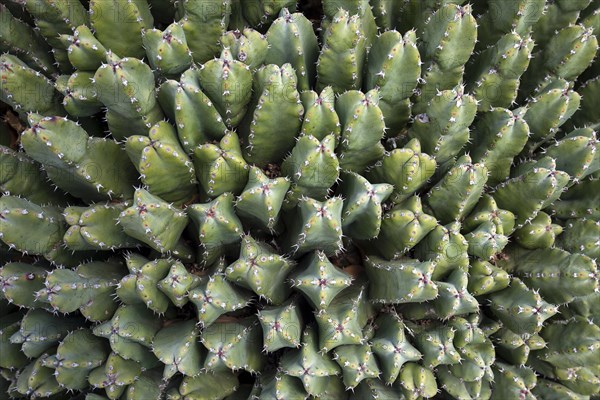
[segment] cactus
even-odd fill
[[[335,267],[327,258],[323,252],[315,252],[306,256],[299,267],[299,273],[294,274],[290,279],[292,287],[302,292],[314,307],[320,310],[327,308],[337,295],[342,291],[351,285],[352,277]]]
[[[336,363],[326,354],[319,352],[318,342],[315,326],[308,326],[304,331],[302,337],[302,344],[300,349],[291,351],[284,354],[281,363],[282,369],[287,375],[301,379],[303,385],[306,392],[314,396],[325,395],[335,391],[335,387],[341,383],[336,378],[341,372],[340,366]]]
[[[241,219],[253,226],[261,229],[274,231],[279,221],[280,212],[287,192],[290,186],[290,180],[286,177],[280,177],[271,179],[259,168],[252,166],[249,171],[248,183],[236,201],[236,210]]]
[[[558,312],[557,308],[553,305],[548,303],[542,299],[538,292],[528,288],[520,279],[514,278],[509,287],[489,295],[491,310],[506,327],[517,334],[534,334],[538,332],[542,329],[544,321]]]
[[[152,71],[148,65],[135,58],[120,58],[114,54],[109,53],[107,63],[102,65],[95,73],[93,80],[97,91],[98,100],[107,108],[106,118],[111,132],[116,138],[121,139],[136,134],[147,135],[151,127],[163,118],[163,113],[155,98],[154,77]]]
[[[67,36],[66,39],[69,44],[67,51],[69,61],[78,71],[94,72],[104,63],[107,61],[107,50],[104,46],[94,35],[94,34],[87,25],[80,25],[74,30],[72,35]]]
[[[467,268],[469,264],[468,249],[468,243],[465,238],[459,231],[459,223],[454,223],[447,226],[439,225],[414,247],[414,254],[418,259],[426,261],[433,261],[436,265],[431,277],[435,280],[445,277],[448,273],[456,269],[463,269]]]
[[[191,219],[196,227],[197,235],[203,250],[202,256],[204,263],[210,265],[220,257],[224,255],[228,248],[237,247],[241,241],[242,230],[242,226],[241,222],[234,212],[233,201],[234,201],[232,193],[224,193],[211,202],[204,204],[194,204],[188,208],[188,212]]]
[[[173,252],[176,254],[180,253],[177,247],[186,246],[180,243],[180,238],[181,234],[188,222],[188,218],[185,212],[171,205],[159,198],[142,189],[138,189],[135,193],[133,203],[130,207],[122,211],[119,215],[118,221],[124,232],[128,235],[145,243],[154,249],[162,253]]]
[[[508,258],[499,264],[503,269],[518,277],[529,287],[537,291],[546,300],[554,304],[563,304],[568,303],[578,297],[592,294],[599,289],[598,274],[597,267],[592,259],[582,254],[572,254],[560,249],[546,249],[526,250],[515,247],[507,252]],[[568,287],[569,291],[564,290]]]
[[[340,165],[343,169],[354,171],[359,173],[379,160],[384,153],[384,149],[380,142],[385,135],[385,126],[383,113],[379,107],[379,92],[374,89],[365,94],[354,90],[343,93],[336,101],[335,109],[339,116],[341,127],[341,139],[337,150],[339,155]]]
[[[201,363],[206,354],[206,350],[201,346],[197,337],[199,332],[193,321],[182,321],[163,328],[157,332],[152,341],[152,351],[161,362],[165,364],[163,376],[166,380],[178,372],[190,377],[198,376],[201,372]]]
[[[125,234],[116,223],[120,214],[127,208],[128,203],[120,204],[98,204],[88,207],[69,207],[65,208],[64,217],[69,227],[64,235],[64,243],[68,248],[76,251],[89,250],[114,250],[120,248],[131,248],[140,246],[140,242]]]
[[[166,76],[174,76],[188,69],[192,63],[192,54],[188,46],[185,34],[182,26],[176,23],[172,23],[163,31],[155,28],[143,30],[142,41],[151,67]]]
[[[0,397],[103,400],[390,399],[594,399],[600,394],[600,277],[597,264],[600,229],[600,162],[598,138],[600,0],[322,0],[0,0],[0,385]]]
[[[240,258],[225,269],[225,274],[228,279],[251,290],[271,303],[278,305],[289,296],[289,291],[284,282],[289,272],[293,267],[293,263],[276,253],[272,247],[264,243],[258,242],[248,235],[242,239]]]
[[[198,180],[204,192],[211,198],[219,196],[227,192],[236,193],[240,193],[247,183],[249,166],[245,161],[243,157],[239,139],[234,132],[229,132],[220,140],[219,145],[207,143],[196,148],[194,152],[193,160],[197,174]]]
[[[106,200],[113,197],[120,198],[130,198],[133,193],[132,186],[136,177],[129,167],[128,160],[121,147],[111,139],[103,139],[91,136],[77,123],[65,118],[53,117],[43,117],[38,114],[30,114],[28,118],[31,127],[22,134],[22,144],[27,153],[35,160],[44,165],[49,178],[55,185],[77,197],[90,201]],[[64,136],[65,131],[68,138]]]
[[[283,8],[280,13],[278,18],[271,25],[266,35],[269,46],[269,49],[264,62],[270,64],[282,65],[287,63],[291,64],[295,71],[298,78],[298,90],[308,90],[314,86],[314,80],[316,71],[315,66],[318,55],[318,47],[317,38],[312,28],[310,21],[301,13],[290,13],[287,8]]]
[[[92,81],[94,76],[91,72],[79,71],[69,76],[65,75],[56,81],[55,88],[64,96],[62,103],[66,111],[71,115],[77,117],[86,117],[95,115],[101,110],[102,104],[98,99],[95,87]]]
[[[418,139],[411,139],[402,149],[395,149],[388,153],[384,153],[384,158],[367,171],[367,176],[375,183],[388,183],[394,185],[394,191],[391,198],[394,203],[398,203],[408,198],[425,184],[434,175],[437,165],[435,159],[421,151],[421,146]]]
[[[221,271],[216,271],[216,273],[210,275],[202,280],[199,285],[189,291],[188,296],[189,300],[195,305],[197,310],[199,323],[202,326],[208,326],[214,323],[221,315],[244,308],[249,304],[250,294],[249,292],[230,283]]]
[[[221,47],[230,51],[234,59],[242,62],[249,66],[252,72],[263,64],[267,56],[269,44],[265,35],[251,28],[245,28],[242,30],[238,30],[226,32],[220,39]]]
[[[600,253],[598,243],[598,238],[600,234],[600,222],[583,218],[581,219],[568,220],[561,236],[559,236],[560,247],[567,251],[574,253],[579,252],[593,259],[600,257]]]
[[[330,85],[335,93],[342,93],[348,90],[361,88],[362,84],[364,64],[367,44],[367,38],[361,24],[361,19],[358,14],[352,15],[346,10],[340,9],[333,17],[324,35],[322,48],[318,58],[317,67],[317,78],[316,87],[319,92]],[[344,65],[343,70],[338,69],[339,65]]]
[[[256,72],[253,84],[253,97],[250,103],[249,109],[240,127],[241,138],[244,145],[244,155],[249,161],[263,167],[269,162],[276,162],[281,160],[286,152],[292,149],[294,140],[301,128],[301,117],[304,111],[297,89],[297,78],[291,65],[287,63],[280,67],[273,64],[269,64],[262,67]]]
[[[379,316],[375,322],[377,329],[374,337],[372,341],[372,351],[380,360],[382,379],[385,383],[390,384],[396,381],[401,372],[403,365],[407,363],[417,361],[421,358],[421,354],[408,340],[406,336],[404,324],[398,315],[393,313],[384,313]]]
[[[327,197],[330,189],[339,178],[340,163],[335,153],[335,136],[329,135],[320,141],[313,136],[305,136],[299,138],[289,157],[284,160],[281,165],[282,173],[288,176],[292,183],[290,189],[287,200],[290,205],[295,205],[301,197],[305,196],[322,201]]]
[[[60,102],[59,93],[55,91],[54,86],[50,80],[39,72],[31,68],[24,62],[16,56],[8,54],[4,54],[0,56],[0,63],[1,81],[0,100],[6,103],[25,116],[30,112],[40,113],[44,115],[60,115],[64,114],[64,110]]]
[[[395,136],[407,123],[411,114],[411,105],[410,98],[415,90],[421,74],[421,61],[416,42],[416,35],[414,31],[409,31],[403,36],[395,31],[387,31],[376,38],[370,50],[364,85],[365,90],[378,89],[380,96],[379,105],[382,111],[387,129],[391,131],[391,136]]]
[[[432,262],[419,262],[418,260],[404,259],[400,259],[396,261],[385,261],[375,257],[371,257],[366,260],[366,271],[370,281],[370,286],[369,297],[371,301],[386,303],[404,303],[421,302],[433,299],[438,296],[438,288],[435,282],[430,278],[436,265]]]
[[[392,259],[401,256],[411,249],[431,232],[437,226],[437,222],[435,218],[425,213],[422,206],[421,199],[415,195],[396,206],[382,217],[381,230],[380,235],[371,243],[382,256],[388,259]]]
[[[116,310],[111,320],[96,326],[93,330],[94,335],[108,339],[111,346],[112,351],[126,360],[133,360],[144,366],[151,366],[155,363],[155,359],[150,349],[152,344],[152,340],[161,326],[161,320],[154,318],[154,313],[142,305],[125,305]]]
[[[440,164],[448,163],[466,144],[469,140],[469,127],[473,121],[477,111],[477,103],[474,97],[464,93],[464,87],[461,86],[455,89],[440,91],[430,100],[426,113],[418,114],[415,118],[415,122],[409,131],[409,137],[418,138],[425,153],[435,156],[436,161]]]
[[[3,196],[0,200],[0,208],[2,217],[0,219],[0,239],[8,246],[24,253],[43,255],[47,254],[59,247],[65,231],[64,219],[57,208],[40,206],[23,198],[12,196]]]

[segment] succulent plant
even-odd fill
[[[0,395],[2,399],[150,400],[363,399],[591,400],[600,397],[600,155],[598,148],[600,93],[599,44],[600,4],[599,0],[255,0],[0,0]]]

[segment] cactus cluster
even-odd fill
[[[575,400],[600,399],[600,154],[596,132],[600,127],[600,63],[597,58],[600,11],[599,0],[201,0],[0,0],[0,278],[0,399],[150,400],[345,399]]]

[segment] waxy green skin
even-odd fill
[[[261,325],[263,336],[264,351],[273,352],[283,348],[297,348],[301,346],[302,320],[301,311],[297,304],[292,300],[290,300],[280,306],[268,306],[258,312],[257,316]]]
[[[112,351],[127,360],[133,360],[145,367],[151,367],[155,365],[157,361],[150,349],[152,345],[152,340],[162,325],[161,319],[155,317],[154,313],[143,305],[125,305],[116,310],[111,320],[98,325],[93,328],[93,333],[97,336],[106,338],[109,341]]]
[[[18,196],[22,196],[35,203],[42,204],[51,204],[63,206],[67,204],[69,200],[68,196],[61,192],[55,191],[49,182],[46,173],[41,170],[39,164],[22,152],[15,151],[5,146],[0,146],[0,162],[3,166],[0,170],[0,189],[3,193]]]
[[[438,290],[438,296],[434,299],[430,301],[399,308],[405,317],[412,320],[427,319],[433,318],[442,319],[447,319],[454,316],[475,313],[479,310],[479,305],[476,299],[467,290],[468,276],[466,271],[462,269],[456,269],[442,282],[436,282]]]
[[[341,126],[339,117],[335,109],[335,95],[332,88],[329,86],[323,89],[320,93],[310,90],[303,91],[300,95],[305,111],[301,129],[300,136],[308,135],[313,136],[319,140],[323,140],[327,136],[332,134],[335,138],[336,147],[339,143],[341,132]]]
[[[288,274],[295,265],[284,257],[276,253],[272,247],[265,243],[258,242],[249,236],[245,236],[242,240],[240,258],[225,269],[225,274],[229,280],[249,289],[272,304],[279,305],[289,296],[290,289],[285,282]]]
[[[321,310],[327,308],[337,295],[352,284],[353,278],[349,275],[332,264],[323,252],[313,252],[303,258],[302,262],[298,266],[294,273],[290,274],[290,285],[298,291],[302,293],[316,309]]]
[[[560,78],[570,81],[574,80],[585,71],[595,58],[598,48],[598,42],[596,37],[593,33],[593,29],[580,25],[574,25],[565,27],[552,36],[540,55],[533,61],[531,67],[523,78],[530,86],[549,76]]]
[[[53,84],[50,80],[38,71],[31,68],[24,62],[16,56],[8,54],[2,54],[0,57],[0,66],[1,80],[0,99],[9,105],[25,119],[28,113],[33,112],[51,116],[58,115],[64,115],[65,112],[63,107],[60,103],[60,97]]]
[[[385,154],[381,141],[385,135],[384,115],[379,107],[379,92],[375,89],[364,94],[360,91],[352,90],[343,93],[336,99],[335,108],[340,120],[342,130],[340,141],[337,151],[341,168],[360,173],[377,162]]]
[[[145,243],[154,249],[162,253],[172,252],[177,255],[179,251],[178,247],[182,246],[180,242],[180,237],[188,222],[188,218],[185,212],[142,189],[138,189],[135,193],[132,206],[121,212],[118,221],[124,232],[128,235]]]
[[[379,105],[384,116],[386,127],[389,131],[390,136],[395,136],[407,123],[411,114],[411,104],[410,99],[421,75],[421,61],[419,52],[416,44],[417,40],[415,31],[409,31],[403,36],[397,31],[387,31],[377,37],[369,51],[368,63],[366,67],[364,86],[365,90],[378,89],[380,96]]]
[[[2,27],[0,27],[0,50],[3,52],[9,52],[17,56],[29,66],[46,74],[52,74],[58,72],[53,59],[50,53],[50,47],[34,29],[19,19],[18,15],[14,15],[5,5],[0,5],[0,16],[3,22]]]
[[[255,373],[262,369],[266,359],[265,355],[261,351],[261,347],[254,344],[259,343],[262,338],[260,325],[255,317],[249,317],[238,321],[224,322],[216,322],[205,330],[202,335],[202,344],[209,350],[203,366],[208,370],[217,372],[224,370],[238,370],[242,369],[251,373]],[[227,331],[227,335],[223,334]]]
[[[253,96],[245,116],[239,128],[240,137],[243,144],[244,156],[247,161],[263,167],[268,163],[281,161],[286,152],[290,151],[294,145],[294,139],[300,131],[304,111],[297,88],[297,78],[291,64],[287,63],[280,67],[274,64],[269,64],[262,67],[255,73],[253,84]]]
[[[331,187],[338,181],[340,168],[340,164],[338,158],[335,153],[335,137],[332,135],[327,135],[322,141],[312,136],[305,135],[298,138],[297,142],[290,155],[283,162],[281,166],[282,174],[287,175],[292,183],[286,198],[286,208],[295,205],[302,196],[310,197],[317,200],[325,200],[330,191]]]
[[[510,33],[513,31],[517,34],[523,36],[530,33],[532,26],[542,17],[544,10],[545,0],[518,0],[507,2],[500,0],[489,0],[488,9],[479,22],[478,33],[478,41],[477,48],[483,49],[497,42],[502,36]]]
[[[372,350],[377,356],[380,361],[381,379],[388,384],[392,384],[398,377],[404,364],[417,361],[422,357],[421,353],[409,342],[405,331],[406,329],[402,319],[396,314],[392,312],[388,313],[383,313],[377,318],[376,323],[377,329],[372,340]]]
[[[98,204],[88,207],[66,207],[64,211],[64,218],[69,226],[63,238],[65,244],[68,248],[76,251],[89,250],[113,250],[121,248],[132,248],[139,247],[141,243],[125,233],[116,223],[121,213],[130,205],[129,203],[113,204]]]
[[[158,359],[162,361],[165,365],[163,376],[166,379],[179,372],[186,376],[197,376],[201,371],[201,363],[207,351],[201,345],[198,339],[199,328],[191,321],[180,321],[163,328],[157,332],[152,341],[152,350]]]
[[[393,261],[387,261],[371,255],[366,261],[366,272],[370,282],[369,299],[372,302],[388,304],[407,303],[417,303],[434,299],[438,296],[438,287],[431,277],[435,267],[434,263],[429,261],[425,262],[406,258]]]
[[[317,39],[310,21],[302,13],[292,13],[285,8],[279,13],[279,18],[272,23],[266,35],[269,46],[265,61],[266,64],[275,64],[281,66],[286,63],[290,63],[296,72],[298,79],[298,89],[302,91],[314,87],[316,72],[316,65],[319,49]]]
[[[65,38],[69,43],[67,50],[68,57],[71,64],[79,71],[83,71],[92,73],[96,71],[101,65],[107,61],[107,50],[101,42],[96,37],[87,25],[79,25],[73,32],[73,33]]]
[[[534,334],[539,332],[542,328],[545,320],[551,317],[557,313],[557,307],[543,300],[537,291],[529,288],[518,278],[513,278],[509,287],[503,290],[489,294],[490,304],[490,308],[495,316],[509,329],[518,334]]]
[[[94,81],[98,99],[107,109],[106,117],[110,131],[118,139],[123,139],[131,135],[148,135],[149,129],[164,117],[163,112],[157,103],[154,85],[154,75],[149,66],[136,58],[120,58],[113,53],[109,53],[107,63],[98,68],[94,76]]]
[[[331,86],[337,95],[349,90],[356,90],[361,88],[362,84],[365,54],[368,40],[361,24],[361,17],[357,14],[353,15],[343,9],[339,9],[333,17],[323,37],[323,45],[317,63],[317,78],[316,89],[320,91],[327,86]],[[338,67],[344,65],[343,70]]]
[[[437,164],[434,158],[427,154],[422,152],[420,143],[418,139],[411,139],[403,148],[384,153],[382,160],[378,162],[371,168],[367,170],[366,176],[372,183],[387,183],[393,185],[394,189],[390,199],[395,203],[399,203],[408,198],[428,181],[435,173]]]
[[[468,242],[459,230],[460,224],[455,222],[446,226],[439,225],[424,238],[414,249],[414,254],[417,259],[425,261],[433,261],[435,264],[435,269],[432,275],[432,279],[439,280],[455,269],[465,269],[469,265]]]
[[[343,200],[338,197],[333,197],[322,202],[308,197],[303,197],[299,201],[296,207],[296,213],[286,224],[288,231],[288,235],[284,243],[285,248],[292,256],[297,257],[311,251],[319,249],[329,256],[333,255],[343,250],[342,233],[342,214]]]
[[[24,149],[34,160],[44,165],[49,178],[58,187],[86,201],[98,201],[116,198],[131,198],[136,175],[131,169],[125,153],[114,140],[92,137],[77,123],[65,118],[55,117],[43,117],[38,114],[30,114],[28,118],[31,127],[22,134],[21,141]]]
[[[415,122],[409,130],[409,137],[418,139],[424,152],[435,157],[437,163],[443,166],[459,153],[469,140],[469,128],[477,112],[477,103],[474,97],[465,93],[463,86],[452,90],[438,91],[436,95],[432,97],[425,113],[415,114]]]
[[[142,41],[151,67],[159,71],[162,75],[169,76],[174,76],[181,73],[189,68],[192,63],[192,54],[188,46],[182,26],[176,23],[172,23],[163,31],[154,28],[144,30],[142,37]]]
[[[229,18],[231,11],[231,0],[202,0],[198,1],[186,0],[177,4],[179,14],[181,18],[179,22],[183,29],[187,43],[190,48],[194,62],[199,63],[203,63],[209,60],[218,54],[219,50],[219,39],[224,33],[229,22]]]
[[[4,264],[0,271],[0,279],[2,296],[8,303],[21,307],[33,308],[37,306],[43,307],[43,305],[37,301],[35,293],[43,288],[45,279],[48,269],[43,267],[23,263],[13,262]]]
[[[597,150],[599,0],[493,0],[468,4],[463,0],[325,0],[318,2],[287,0],[132,0],[8,0],[0,4],[1,95],[8,108],[0,130],[0,158],[0,390],[12,398],[161,399],[428,399],[585,399],[597,396],[600,385],[598,246],[600,211],[600,160]]]
[[[570,176],[565,172],[556,170],[556,162],[548,156],[540,160],[523,163],[513,171],[512,178],[502,183],[495,188],[492,195],[498,206],[515,214],[517,227],[521,227],[535,217],[539,211],[551,204],[561,196],[563,189],[567,186]]]
[[[408,399],[414,400],[424,398],[431,398],[437,393],[438,387],[433,372],[428,368],[413,362],[411,362],[404,365],[400,375],[399,382],[400,389],[403,395]]]
[[[234,285],[228,281],[223,273],[216,273],[203,279],[201,283],[188,294],[189,299],[196,307],[198,311],[198,318],[201,326],[210,326],[223,314],[240,309],[248,305],[250,298],[249,292]]]
[[[560,140],[544,149],[544,155],[551,157],[556,161],[557,169],[564,171],[570,175],[572,183],[576,183],[580,180],[600,170],[600,152],[598,149],[598,142],[595,131],[590,128],[576,129]]]
[[[62,102],[63,105],[68,114],[77,117],[86,117],[94,115],[101,111],[102,104],[97,98],[96,89],[92,81],[94,74],[90,72],[82,71],[78,71],[69,76],[65,75],[60,76],[56,81],[55,88],[64,96]]]
[[[391,210],[383,215],[382,219],[381,230],[379,236],[367,245],[374,247],[385,259],[393,259],[403,255],[412,248],[437,226],[437,221],[433,216],[429,215],[423,211],[421,199],[416,195],[408,199],[397,205]]]
[[[156,313],[160,315],[165,313],[170,305],[169,300],[169,296],[164,292],[160,286],[161,280],[166,279],[170,270],[171,265],[176,263],[167,259],[159,259],[151,261],[144,257],[135,253],[130,253],[126,259],[126,264],[129,271],[129,275],[124,276],[120,281],[117,287],[116,294],[121,302],[128,305],[135,305],[142,304]]]
[[[19,197],[11,196],[3,196],[0,200],[0,208],[2,216],[0,220],[0,240],[10,247],[27,254],[40,255],[46,255],[60,247],[62,238],[66,229],[64,219],[58,208],[41,206]]]
[[[509,108],[516,99],[521,81],[521,77],[529,67],[534,47],[534,42],[529,35],[521,36],[516,33],[507,33],[492,47],[485,50],[479,55],[473,65],[466,70],[469,77],[468,88],[473,91],[475,98],[479,101],[478,108],[481,112],[493,107]]]
[[[91,0],[90,5],[90,25],[95,31],[96,36],[100,42],[120,57],[130,57],[141,58],[145,56],[143,37],[143,30],[153,27],[154,20],[149,8],[147,0],[120,0],[113,2],[104,2],[101,0]],[[122,39],[127,37],[127,41]]]
[[[48,303],[48,307],[53,311],[64,313],[69,313],[79,310],[87,319],[98,322],[110,319],[118,307],[118,304],[114,302],[115,289],[120,279],[125,275],[126,271],[120,263],[112,262],[92,262],[79,265],[75,270],[67,269],[56,269],[51,271],[46,275],[45,288],[36,293],[38,301]]]
[[[532,351],[543,349],[547,344],[539,334],[535,334],[530,336],[524,335],[518,335],[505,328],[503,328],[492,335],[498,354],[504,359],[515,365],[525,365],[529,358]]]
[[[485,164],[473,163],[469,156],[463,156],[458,159],[455,164],[446,174],[427,194],[427,204],[441,223],[448,223],[461,220],[471,212],[476,205],[483,192],[486,183],[488,179],[488,169]]]
[[[218,372],[203,372],[193,377],[189,376],[185,376],[182,380],[178,388],[170,388],[167,393],[167,399],[183,399],[187,397],[200,396],[210,393],[216,396],[227,396],[233,394],[239,386],[239,382],[236,375],[230,372],[224,371]]]
[[[175,129],[165,121],[161,121],[150,129],[148,136],[135,135],[128,138],[125,144],[125,149],[131,161],[140,174],[141,180],[147,187],[149,192],[165,200],[180,205],[189,201],[197,194],[197,183],[195,171],[192,162],[179,143]]]
[[[469,5],[462,6],[450,3],[441,6],[424,22],[420,50],[421,57],[424,62],[423,82],[415,96],[415,105],[413,109],[413,116],[426,112],[430,101],[441,91],[451,90],[461,83],[465,66],[474,49],[477,36],[477,24]],[[441,125],[447,122],[442,120]]]
[[[253,227],[267,231],[274,231],[279,221],[280,213],[287,192],[290,186],[290,180],[286,177],[282,177],[269,179],[259,167],[251,166],[248,173],[248,181],[245,188],[237,199],[235,203],[236,212],[242,221]]]
[[[220,141],[218,145],[209,143],[204,144],[198,147],[194,150],[193,161],[195,168],[196,174],[202,190],[209,198],[214,198],[228,192],[239,195],[247,183],[249,170],[249,166],[244,159],[242,150],[239,138],[235,132],[228,132]]]
[[[186,209],[197,233],[197,237],[200,243],[201,258],[204,265],[211,265],[220,257],[226,254],[229,250],[238,248],[242,239],[243,229],[241,222],[235,213],[234,206],[234,196],[230,193],[224,193],[209,203],[201,204],[194,204]]]
[[[342,227],[344,234],[358,240],[365,240],[375,238],[379,234],[381,226],[381,218],[383,214],[382,204],[389,198],[392,193],[394,188],[392,185],[384,183],[378,184],[372,184],[366,179],[357,173],[351,172],[342,172],[340,178],[339,193],[344,199],[344,207],[342,213]]]
[[[570,252],[575,253],[579,252],[593,259],[598,259],[600,256],[600,249],[598,245],[598,240],[600,233],[600,222],[589,219],[584,218],[580,219],[567,220],[562,233],[557,239],[560,247]]]
[[[493,166],[493,168],[488,168],[489,172],[488,185],[492,186],[500,183],[508,178],[515,158],[524,148],[530,135],[530,130],[528,124],[519,113],[502,108],[492,108],[481,117],[475,124],[472,137],[472,143],[468,146],[470,155],[473,161]]]
[[[315,313],[315,318],[317,323],[319,334],[319,347],[322,352],[327,352],[340,346],[365,344],[366,340],[363,336],[362,332],[367,324],[369,318],[374,315],[374,308],[367,300],[367,288],[365,283],[361,283],[349,287],[340,293],[325,309]]]
[[[514,246],[507,253],[508,257],[506,261],[499,262],[499,266],[513,275],[519,278],[530,288],[539,292],[543,299],[554,304],[566,304],[578,297],[590,295],[599,290],[598,273],[597,267],[594,261],[585,255],[576,253],[572,254],[560,249],[545,249],[527,250]]]
[[[328,354],[320,352],[318,344],[317,331],[315,325],[309,325],[304,331],[302,335],[302,342],[301,347],[297,350],[293,350],[285,353],[281,362],[282,369],[287,375],[301,379],[303,387],[308,394],[315,396],[333,394],[341,388],[343,392],[343,387],[338,377],[341,373],[341,368]]]
[[[226,32],[220,39],[222,48],[227,49],[231,52],[233,58],[244,63],[249,66],[252,71],[257,69],[264,64],[268,51],[269,44],[265,35],[251,28],[245,27],[243,30]]]
[[[84,5],[70,0],[55,1],[37,0],[26,0],[20,2],[31,15],[34,19],[36,28],[52,48],[53,55],[62,73],[67,73],[71,71],[71,66],[68,59],[65,44],[61,39],[61,35],[68,34],[79,25],[83,25],[88,23],[88,14]]]
[[[213,102],[220,115],[224,118],[225,122],[229,128],[233,128],[239,124],[247,111],[252,95],[252,74],[250,66],[242,62],[233,59],[233,55],[228,49],[224,49],[220,57],[209,61],[202,65],[198,73],[199,81],[202,89]]]

